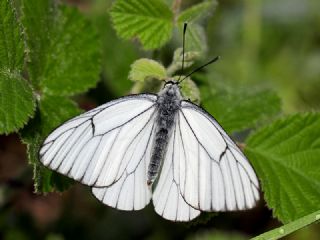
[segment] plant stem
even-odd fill
[[[178,17],[180,11],[182,0],[175,0],[172,5],[172,10],[174,14],[174,18],[176,22],[176,18]]]
[[[252,240],[274,240],[279,239],[292,233],[293,232],[305,227],[313,223],[316,223],[320,221],[320,210],[317,211],[312,213],[308,215],[298,219],[283,226],[272,230],[251,239]]]

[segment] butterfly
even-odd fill
[[[213,117],[203,109],[195,104],[183,98],[180,89],[181,80],[169,79],[158,94],[141,94],[125,96],[109,102],[69,120],[54,130],[45,140],[39,152],[40,161],[49,168],[91,187],[93,195],[103,203],[114,208],[122,210],[141,210],[152,200],[156,212],[166,219],[174,221],[189,221],[197,217],[202,211],[207,212],[233,211],[252,208],[259,199],[259,184],[256,174],[247,159],[238,147]]]

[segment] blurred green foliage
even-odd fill
[[[254,213],[210,214],[204,214],[192,224],[176,224],[167,222],[155,214],[151,205],[142,211],[131,213],[120,212],[104,206],[92,198],[89,192],[75,186],[61,196],[51,193],[46,197],[32,195],[31,171],[34,178],[34,190],[39,193],[60,192],[73,185],[72,181],[43,167],[38,160],[38,150],[44,138],[56,127],[81,111],[76,102],[86,110],[109,100],[130,93],[149,91],[156,92],[160,87],[164,78],[185,75],[210,57],[220,55],[220,61],[193,75],[182,84],[183,96],[200,104],[217,119],[226,130],[238,141],[244,142],[245,152],[254,165],[261,183],[267,205],[278,219],[287,223],[317,210],[320,197],[319,188],[319,113],[300,114],[295,112],[310,112],[319,110],[320,72],[320,45],[319,41],[320,17],[320,4],[318,0],[299,1],[295,0],[247,0],[239,1],[151,0],[140,1],[76,0],[59,2],[52,0],[0,0],[0,134],[17,133],[26,146],[30,167],[25,167],[24,173],[7,178],[1,176],[0,195],[0,239],[130,239],[134,238],[167,239],[185,238],[194,239],[243,239],[260,234],[279,224],[271,220],[271,213],[262,201]],[[187,20],[189,24],[186,39],[185,72],[181,72],[181,47],[182,25]],[[311,236],[315,239],[320,236],[319,228],[312,227],[289,238],[298,240],[303,236]],[[10,161],[5,146],[0,154],[2,164]],[[233,229],[241,234],[225,234],[224,229]],[[3,146],[10,145],[9,137],[4,137]],[[52,207],[44,204],[51,201]]]

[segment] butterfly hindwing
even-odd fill
[[[180,154],[180,150],[181,145],[179,143],[178,129],[179,128],[175,127],[169,142],[167,151],[166,153],[161,171],[159,175],[159,179],[156,184],[155,189],[153,195],[153,202],[156,212],[160,215],[166,219],[173,221],[189,221],[193,219],[199,215],[201,212],[195,209],[187,203],[182,194],[181,189],[181,183],[179,180],[179,174],[184,175],[184,169],[181,169],[179,163],[178,159]]]

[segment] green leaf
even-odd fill
[[[159,48],[162,46],[171,38],[173,29],[173,14],[167,5],[160,0],[143,0],[139,1],[131,0],[117,0],[112,7],[110,13],[114,26],[118,34],[121,38],[128,39],[138,38],[145,49],[152,49]]]
[[[88,21],[75,9],[67,7],[62,7],[57,26],[56,31],[53,33],[56,39],[52,39],[52,44],[48,56],[46,70],[43,77],[44,78],[42,84],[44,90],[57,95],[68,95],[78,93],[85,91],[90,87],[94,87],[99,79],[100,70],[101,68],[100,61],[99,42],[96,31]]]
[[[206,34],[203,26],[196,24],[189,24],[188,27],[188,29],[186,33],[186,43],[187,41],[186,50],[189,51],[198,51],[202,53],[203,55],[206,51],[207,53],[208,46],[206,36]]]
[[[199,89],[195,83],[189,77],[182,82],[181,83],[181,91],[184,97],[185,97],[192,102],[198,104],[200,104],[200,93]]]
[[[51,34],[52,29],[56,20],[55,19],[56,7],[54,1],[46,0],[41,1],[33,0],[22,0],[22,23],[24,27],[27,47],[27,62],[29,78],[35,88],[39,90],[39,83],[44,71],[44,67],[46,64],[46,59],[49,51]]]
[[[275,216],[285,223],[295,220],[312,212],[319,209],[320,203],[320,167],[319,163],[320,149],[320,113],[310,113],[308,114],[298,114],[276,121],[271,125],[260,130],[252,135],[247,141],[246,154],[253,164],[256,171],[260,179],[265,198],[269,207],[272,208]]]
[[[197,21],[197,20],[208,17],[208,15],[212,14],[213,11],[217,4],[218,3],[214,0],[208,0],[210,1],[205,1],[201,3],[195,5],[181,12],[178,17],[178,22],[182,23],[187,22]]]
[[[130,92],[131,94],[148,93],[152,93],[157,94],[160,90],[163,85],[163,82],[158,80],[159,79],[151,78],[147,78],[144,82],[140,81],[134,83],[133,87],[132,87]]]
[[[202,104],[204,108],[214,116],[227,132],[231,133],[231,132],[244,130],[250,128],[280,112],[281,107],[280,100],[276,94],[273,91],[269,90],[254,89],[253,87],[240,87],[230,86],[226,87],[226,83],[222,86],[218,86],[217,84],[213,87],[205,86],[201,88]]]
[[[92,15],[97,28],[101,37],[103,57],[102,60],[102,79],[104,82],[108,91],[115,96],[120,96],[124,94],[128,93],[132,85],[132,81],[128,81],[128,74],[130,70],[130,64],[135,61],[138,57],[138,52],[134,45],[130,42],[121,40],[117,37],[116,33],[111,25],[111,21],[110,16],[106,14],[105,10],[109,7],[110,3],[109,1],[95,1],[95,11]]]
[[[208,47],[206,36],[206,34],[203,26],[199,24],[195,23],[189,23],[188,26],[185,37],[186,38],[185,43],[186,41],[185,50],[187,52],[199,52],[202,57],[207,51]],[[177,40],[178,40],[178,44],[182,45],[183,25],[183,23],[179,23],[176,27],[178,35],[175,35]]]
[[[20,73],[22,71],[24,60],[24,44],[23,40],[22,29],[18,20],[16,14],[12,1],[6,0],[0,0],[0,134],[8,134],[15,131],[24,126],[30,117],[32,117],[35,109],[35,102],[32,89],[30,85],[25,80],[21,78]]]
[[[69,99],[64,97],[54,96],[49,97],[43,97],[40,102],[39,107],[41,115],[41,131],[42,135],[47,135],[55,128],[67,120],[83,112],[78,108],[76,103]]]
[[[35,109],[35,101],[32,89],[28,83],[23,79],[19,75],[7,72],[0,72],[0,134],[8,134],[17,130],[25,125],[30,117],[32,117]]]
[[[214,12],[214,9],[218,2],[210,0],[211,1],[205,1],[189,8],[180,13],[177,20],[178,24],[177,26],[179,31],[179,34],[182,35],[183,27],[184,22],[188,22],[188,28],[186,34],[186,51],[198,51],[202,53],[202,54],[206,52],[208,48],[208,46],[205,31],[203,26],[199,24],[199,21],[204,19]]]
[[[5,71],[12,70],[19,71],[23,68],[24,52],[24,46],[21,26],[17,19],[15,11],[13,6],[12,1],[6,0],[0,0],[0,71]]]
[[[55,128],[67,120],[77,115],[81,112],[74,102],[64,97],[56,97],[48,96],[41,99],[39,105],[39,111],[35,118],[28,125],[22,132],[21,135],[22,141],[27,144],[28,156],[31,165],[33,166],[35,187],[35,191],[45,193],[45,192],[62,191],[68,188],[73,183],[70,179],[48,169],[41,164],[38,157],[38,153],[42,143],[47,135]]]
[[[180,83],[180,87],[183,98],[197,104],[200,104],[200,91],[195,82],[189,77],[186,78]],[[183,79],[185,76],[181,75],[183,76],[175,76],[174,79],[178,81],[179,79]]]
[[[29,55],[28,69],[30,78],[36,88],[47,94],[58,95],[71,95],[82,92],[96,85],[101,68],[100,63],[101,57],[98,37],[95,29],[89,21],[82,16],[79,11],[73,8],[64,6],[56,7],[53,3],[54,1],[45,0],[40,3],[35,0],[24,0],[23,3],[23,21],[27,37],[27,43]]]
[[[133,81],[145,81],[146,78],[150,78],[163,79],[166,77],[166,70],[163,66],[163,65],[158,62],[151,59],[143,58],[144,59],[139,59],[134,62],[131,66],[131,69],[129,73],[129,79]]]

